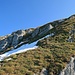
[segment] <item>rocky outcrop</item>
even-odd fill
[[[45,68],[44,68],[40,71],[42,72],[38,72],[35,74],[33,75],[48,75],[48,70]]]
[[[53,26],[50,24],[46,24],[46,25],[38,27],[34,29],[35,28],[31,28],[26,30],[20,30],[16,31],[11,34],[1,37],[0,38],[0,54],[4,53],[5,52],[10,50],[15,49],[23,45],[24,44],[29,44],[35,41],[36,41],[41,38],[45,36],[51,32],[49,31],[53,29]]]
[[[65,68],[65,69],[62,70],[60,74],[61,75],[75,75],[75,57],[71,57],[71,59],[69,63]]]
[[[19,43],[21,39],[22,41],[23,36],[27,33],[23,30],[19,30],[17,31],[12,33],[12,34],[4,36],[4,37],[0,39],[0,52],[6,52],[8,50],[14,49]]]
[[[41,75],[48,75],[48,73],[47,69],[43,68],[40,74]]]

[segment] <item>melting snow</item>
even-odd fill
[[[1,55],[0,56],[0,61],[2,61],[6,58],[12,55],[24,52],[26,52],[26,51],[35,49],[39,46],[35,46],[35,45],[37,42],[37,41],[31,44],[28,44],[24,45],[19,48],[5,53]],[[55,34],[53,33],[52,33],[48,35],[42,38],[42,39],[45,38],[50,37],[48,36],[53,36]],[[41,40],[41,39],[40,38],[40,40]]]
[[[35,47],[23,49],[19,50],[18,49],[7,52],[1,55],[0,56],[0,61],[3,61],[4,59],[5,58],[10,57],[8,56],[20,53],[25,52],[29,50],[32,50],[37,48],[37,46],[33,46]]]

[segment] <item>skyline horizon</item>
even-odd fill
[[[46,23],[61,19],[66,18],[74,14],[75,14],[75,7],[74,9],[75,5],[75,1],[67,0],[66,1],[64,0],[63,1],[57,0],[58,1],[52,0],[45,0],[47,1],[39,0],[38,1],[32,0],[33,1],[29,0],[12,0],[14,1],[6,0],[0,0],[0,36],[4,36],[5,35],[10,34],[15,31],[17,30],[24,29],[35,28],[42,25],[46,24]]]
[[[59,20],[60,20],[71,17],[71,16],[75,15],[75,14],[73,14],[67,17],[62,18],[53,20],[45,23],[41,25],[35,26],[37,27],[31,27],[24,29],[18,29],[14,31],[11,32],[11,33],[0,36],[0,37],[8,35],[16,31],[21,30],[26,30],[32,28],[36,28],[40,26],[42,26],[48,23],[53,22]]]

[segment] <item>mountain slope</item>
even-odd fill
[[[43,68],[45,68],[47,71],[46,72],[47,72],[47,75],[59,75],[62,70],[67,66],[67,64],[69,63],[71,57],[74,57],[75,56],[75,42],[74,42],[75,40],[74,40],[75,38],[74,37],[71,37],[73,35],[73,33],[72,34],[70,34],[70,31],[73,31],[74,29],[73,27],[75,23],[75,15],[72,15],[71,17],[62,20],[58,20],[53,22],[50,22],[50,23],[55,28],[48,33],[54,33],[54,35],[53,36],[46,37],[40,40],[37,43],[38,48],[34,50],[31,50],[26,52],[10,56],[9,58],[11,58],[11,60],[10,61],[8,61],[5,59],[4,61],[0,62],[1,63],[1,67],[0,67],[0,75],[6,75],[6,74],[9,74],[9,75],[34,75],[35,74],[35,75],[43,75],[41,73]],[[69,39],[71,40],[71,39],[73,39],[73,41],[69,41]],[[71,37],[71,39],[69,37]],[[46,75],[46,74],[43,74]]]
[[[52,34],[53,32],[53,34],[59,30],[56,29],[60,28],[59,25],[60,25],[66,20],[68,19],[61,19],[63,20],[59,20],[45,24],[42,26],[36,28],[32,28],[24,30],[19,30],[11,33],[11,34],[4,36],[0,37],[0,54],[2,54],[6,52],[11,50],[16,49],[25,44],[29,44],[34,42],[46,36],[47,35]]]

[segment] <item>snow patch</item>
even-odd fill
[[[19,50],[18,49],[7,52],[1,55],[0,56],[0,61],[2,61],[6,58],[12,55],[24,52],[26,52],[26,51],[35,49],[39,46],[33,46],[35,47],[23,49]]]

